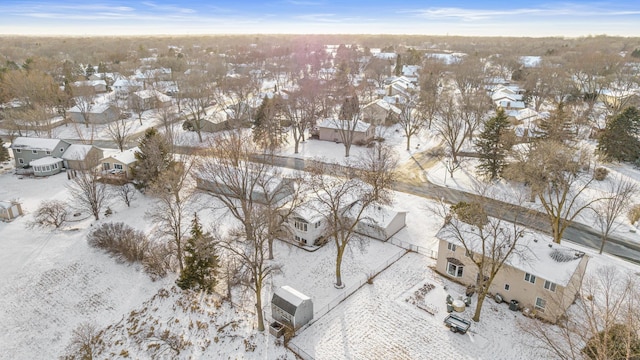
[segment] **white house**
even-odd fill
[[[288,218],[288,222],[283,224],[294,239],[303,245],[307,245],[318,246],[323,245],[326,235],[326,222],[323,214],[318,209],[322,208],[322,204],[316,199],[311,199],[304,202],[297,207]]]
[[[128,179],[132,178],[132,172],[131,174],[132,166],[138,161],[135,157],[135,153],[140,151],[138,147],[134,147],[134,148],[112,154],[100,160],[102,167],[103,174],[107,176],[119,177],[123,177]]]

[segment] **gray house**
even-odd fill
[[[277,322],[285,325],[294,330],[298,329],[309,322],[313,317],[313,304],[311,299],[307,296],[288,286],[283,286],[275,290],[271,301],[272,309],[272,317]]]
[[[25,137],[18,137],[13,142],[10,148],[12,149],[15,161],[15,165],[17,169],[24,168],[35,165],[31,163],[35,160],[42,159],[47,157],[60,158],[71,144],[61,139],[49,139]],[[50,161],[43,165],[51,165]]]

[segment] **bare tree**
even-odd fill
[[[100,181],[100,172],[95,169],[90,170],[83,170],[75,171],[75,175],[72,179],[71,184],[67,185],[70,193],[78,209],[90,212],[96,220],[100,220],[100,213],[103,207],[108,203],[110,196],[110,192],[106,184]]]
[[[130,183],[125,183],[118,187],[116,190],[117,195],[120,197],[127,206],[128,207],[130,207],[132,201],[135,199],[136,195],[136,191],[135,186],[134,186]]]
[[[595,360],[636,359],[640,356],[640,339],[638,335],[640,328],[640,312],[638,311],[640,298],[637,281],[632,274],[623,274],[614,267],[600,267],[584,280],[578,290],[579,295],[572,309],[572,316],[566,318],[557,326],[550,326],[538,321],[528,322],[520,326],[521,330],[536,340],[535,345],[540,356],[545,358],[550,357],[569,360],[591,359]]]
[[[356,131],[362,123],[361,120],[361,111],[359,102],[356,94],[345,97],[340,112],[339,119],[332,119],[331,124],[339,134],[340,140],[343,144],[345,149],[345,157],[349,157],[351,147],[354,143]]]
[[[72,332],[71,339],[65,350],[65,355],[61,356],[63,360],[92,360],[100,355],[104,347],[104,343],[102,337],[103,332],[93,323],[85,322],[78,325]]]
[[[82,116],[84,124],[88,128],[91,121],[91,112],[94,107],[94,103],[96,96],[95,90],[89,86],[82,86],[80,87],[75,87],[73,91],[75,103],[78,110]]]
[[[589,150],[573,148],[559,142],[548,140],[540,140],[525,153],[513,153],[517,160],[506,167],[504,174],[508,178],[521,181],[530,186],[531,198],[540,201],[543,210],[549,221],[554,241],[560,244],[564,232],[574,219],[583,211],[600,199],[584,199],[583,195],[593,181],[593,177],[582,170],[590,163],[591,156]]]
[[[638,192],[638,186],[634,181],[620,178],[609,179],[608,184],[607,195],[594,205],[594,210],[596,218],[601,234],[601,245],[598,253],[602,254],[605,244],[608,239],[610,233],[616,229],[618,225],[616,223],[617,219],[628,209]]]
[[[467,124],[461,116],[456,100],[453,94],[449,94],[443,101],[439,109],[438,115],[433,122],[433,128],[437,135],[441,137],[444,142],[447,153],[452,157],[453,163],[458,163],[458,154],[467,140],[468,132]]]
[[[289,121],[294,142],[294,153],[299,153],[299,144],[305,140],[305,132],[312,124],[319,111],[319,105],[315,96],[304,89],[290,94],[288,98],[284,102],[282,108],[285,118]]]
[[[433,209],[436,215],[444,220],[444,225],[438,233],[438,237],[459,246],[464,247],[466,253],[477,269],[479,274],[475,287],[478,294],[478,298],[473,320],[479,323],[484,300],[488,295],[493,281],[506,262],[516,258],[520,261],[526,262],[528,257],[526,247],[522,245],[520,239],[525,235],[525,228],[518,226],[516,222],[510,223],[494,217],[487,216],[481,202],[466,203],[461,201],[447,209],[445,205],[441,204]]]
[[[417,108],[417,96],[414,96],[400,107],[401,112],[398,118],[398,123],[401,127],[406,137],[406,150],[410,151],[410,142],[411,136],[417,135],[428,123],[428,119],[419,112]]]
[[[184,109],[188,114],[187,120],[198,136],[199,141],[202,142],[202,131],[203,121],[206,116],[207,109],[212,103],[214,99],[214,93],[215,89],[213,81],[205,70],[193,71],[186,75],[179,81],[181,98]]]
[[[131,134],[132,124],[125,119],[121,118],[111,122],[107,125],[106,131],[108,135],[114,142],[118,147],[121,152],[124,151],[125,146]]]
[[[395,158],[390,152],[384,152],[378,155],[373,148],[368,155],[358,160],[357,167],[344,169],[347,172],[336,177],[325,175],[337,173],[333,165],[319,163],[311,171],[305,183],[309,188],[315,200],[308,205],[322,215],[326,224],[328,237],[332,240],[336,247],[336,288],[344,288],[341,273],[342,259],[349,243],[354,239],[360,238],[356,232],[359,221],[366,217],[369,210],[376,206],[390,204],[392,200],[389,189],[394,179],[393,171]]]
[[[195,157],[184,155],[179,161],[174,161],[152,181],[149,189],[151,194],[155,197],[157,201],[154,207],[147,212],[146,216],[156,224],[156,231],[162,236],[170,239],[181,273],[184,267],[183,258],[183,248],[185,235],[189,230],[188,221],[188,216],[191,212],[192,200],[195,193],[194,184],[191,183],[191,169],[198,165]]]
[[[41,202],[34,215],[34,220],[29,225],[30,227],[37,226],[41,227],[52,226],[59,229],[66,221],[68,216],[68,209],[69,205],[64,202],[57,200],[46,200]]]

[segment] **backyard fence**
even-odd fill
[[[404,249],[412,251],[429,257],[437,260],[438,252],[432,249],[420,246],[403,241],[395,238],[392,238],[387,241]]]

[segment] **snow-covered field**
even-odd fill
[[[231,308],[214,297],[183,293],[175,289],[173,275],[153,283],[138,266],[119,264],[103,253],[88,246],[85,237],[92,227],[104,222],[122,221],[148,233],[154,227],[144,216],[152,201],[140,193],[130,209],[116,199],[111,204],[114,214],[97,222],[83,215],[60,231],[26,227],[39,203],[45,199],[69,200],[65,173],[46,178],[20,178],[7,171],[0,173],[0,200],[19,199],[26,214],[10,223],[0,223],[0,317],[4,330],[0,334],[0,359],[52,359],[62,354],[75,328],[82,322],[92,322],[104,329],[105,353],[114,358],[227,358],[294,359],[293,354],[275,342],[268,334],[256,332],[254,315],[250,312],[253,299],[248,292],[233,301],[244,304],[244,308]],[[396,192],[394,208],[408,211],[406,227],[393,237],[393,241],[420,246],[424,253],[406,253],[404,249],[389,242],[367,240],[360,246],[354,242],[343,260],[343,277],[346,289],[334,289],[335,249],[331,243],[313,253],[279,242],[275,243],[275,258],[283,270],[268,281],[263,298],[265,312],[269,312],[269,300],[275,286],[289,285],[314,299],[315,320],[291,341],[292,349],[317,359],[539,359],[529,338],[517,329],[532,320],[487,299],[480,323],[474,324],[467,335],[452,334],[441,322],[446,315],[445,300],[447,294],[458,296],[463,293],[462,287],[443,279],[431,269],[435,264],[428,251],[437,251],[435,235],[441,223],[429,210],[427,199]],[[281,155],[322,159],[333,162],[344,162],[344,145],[309,139],[301,145],[300,154],[294,155],[292,143],[280,151]],[[410,155],[427,150],[436,144],[426,132],[412,141],[412,148],[408,152],[401,132],[390,130],[386,143],[397,150],[400,162],[412,161]],[[451,179],[447,176],[446,185],[472,191],[474,182],[473,163],[469,163]],[[599,266],[614,264],[638,273],[636,266],[582,249],[593,256],[587,272],[597,272]],[[428,180],[444,185],[444,166],[438,163],[428,171]],[[178,355],[167,348],[167,339],[181,339],[186,349]],[[209,214],[201,219],[206,226],[214,226],[225,217]],[[615,171],[637,179],[637,171],[622,167]],[[193,144],[195,134],[182,134],[184,144]],[[433,287],[421,300],[415,295],[426,286]],[[351,156],[356,157],[366,148],[353,147]],[[471,318],[474,303],[462,315]]]

